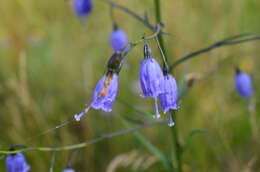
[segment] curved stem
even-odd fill
[[[208,52],[214,49],[229,45],[234,45],[251,41],[259,40],[260,38],[260,36],[256,36],[242,39],[238,40],[235,40],[242,37],[245,37],[245,35],[239,35],[219,41],[216,42],[212,44],[205,48],[200,49],[190,53],[180,58],[173,63],[170,67],[170,71],[174,69],[174,68],[180,64],[185,62],[185,61],[189,60],[194,57],[201,54]]]
[[[116,8],[121,10],[130,15],[134,18],[142,23],[151,30],[153,31],[157,28],[155,27],[151,24],[149,22],[145,17],[143,18],[141,17],[133,11],[128,8],[125,7],[114,2],[107,0],[101,0],[111,6],[112,8]]]
[[[155,120],[157,121],[152,121],[144,123],[132,128],[121,130],[103,135],[94,139],[90,140],[77,144],[67,146],[57,147],[29,147],[21,149],[18,149],[14,151],[8,151],[0,150],[0,154],[12,154],[20,152],[31,151],[35,151],[52,152],[56,152],[68,150],[73,150],[82,148],[102,141],[114,137],[126,134],[132,133],[138,130],[152,126],[161,124],[165,124],[165,121],[163,120]]]
[[[161,7],[160,0],[154,0],[155,10],[156,22],[158,23],[162,23],[161,16]],[[165,61],[166,61],[165,63],[169,62],[168,61],[165,48],[164,43],[164,41],[162,35],[158,35],[158,40],[161,47],[163,53],[165,57]]]

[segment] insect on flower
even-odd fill
[[[240,96],[244,98],[248,98],[248,97],[252,96],[253,92],[252,83],[250,75],[246,74],[248,73],[243,72],[238,68],[236,68],[235,81],[235,86]]]
[[[143,94],[143,98],[151,97],[154,98],[155,106],[155,113],[154,117],[159,118],[160,116],[158,108],[157,99],[160,94],[163,93],[162,85],[163,77],[163,73],[158,63],[151,55],[151,50],[148,45],[149,44],[145,43],[144,48],[144,58],[141,63],[140,70],[140,83]]]
[[[77,17],[82,18],[87,17],[91,12],[93,7],[93,3],[92,0],[74,0],[74,9],[77,16]]]
[[[115,52],[112,56],[108,62],[106,74],[101,78],[97,84],[92,97],[92,100],[89,106],[82,112],[78,114],[74,115],[74,117],[76,121],[80,121],[81,117],[85,115],[91,107],[98,110],[99,109],[103,110],[105,112],[111,112],[112,110],[112,106],[115,100],[118,90],[118,75],[120,71],[122,64],[122,62],[123,58],[121,53],[119,52]]]
[[[20,152],[19,153],[13,154],[8,155],[6,161],[6,167],[8,172],[28,172],[30,170],[30,166],[27,163],[24,155]]]

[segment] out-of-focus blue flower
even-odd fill
[[[111,34],[110,38],[110,42],[112,47],[115,52],[117,51],[121,51],[124,55],[127,50],[128,38],[125,32],[120,29],[116,26],[115,27]]]
[[[27,163],[25,157],[22,153],[15,153],[17,154],[12,154],[7,156],[6,163],[6,167],[8,172],[27,172],[30,170],[30,166]]]
[[[162,83],[163,93],[159,95],[161,106],[161,107],[164,112],[165,113],[169,111],[170,110],[177,110],[178,108],[178,87],[175,79],[172,75],[168,74],[167,74],[163,76],[165,77],[164,78]]]
[[[93,4],[92,0],[74,0],[74,8],[76,15],[80,18],[81,18],[85,17],[89,15],[92,9],[93,5]]]
[[[163,73],[158,63],[155,59],[151,57],[151,51],[148,45],[146,44],[145,43],[144,50],[144,59],[141,63],[140,70],[140,83],[144,98],[149,97],[153,97],[155,102],[155,113],[156,111],[155,117],[159,119],[160,115],[158,109],[157,98],[159,95],[159,94],[163,93],[162,85],[163,77]]]
[[[237,72],[235,76],[235,85],[237,90],[241,97],[246,98],[250,97],[250,95],[251,97],[253,93],[252,82],[251,84],[251,79],[250,75],[246,74],[248,73],[242,72],[238,69],[237,68]]]
[[[78,121],[79,121],[81,117],[87,113],[90,107],[94,108],[95,109],[100,109],[106,112],[111,112],[113,103],[114,103],[118,90],[118,75],[115,73],[108,73],[108,74],[102,77],[97,84],[95,89],[94,92],[90,106],[84,111],[80,113],[75,115],[74,118]]]
[[[63,169],[62,172],[74,172],[76,171],[70,168],[66,168],[68,169]]]

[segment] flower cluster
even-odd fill
[[[144,58],[141,63],[140,70],[140,83],[143,94],[143,98],[147,98],[150,97],[154,99],[155,107],[155,113],[154,117],[159,118],[160,116],[158,102],[159,98],[161,105],[161,109],[165,112],[163,113],[169,112],[168,122],[169,120],[169,127],[174,125],[170,111],[171,110],[178,110],[178,89],[177,84],[173,76],[166,69],[166,72],[163,72],[158,62],[153,58],[151,54],[151,50],[146,42],[144,48]],[[109,60],[107,66],[107,71],[105,75],[101,78],[97,84],[93,94],[91,103],[84,111],[78,114],[74,115],[75,120],[78,121],[88,112],[90,108],[103,110],[105,112],[110,112],[118,91],[118,75],[122,66],[122,62],[124,58],[124,53],[121,51],[124,44],[128,44],[124,36],[123,37],[119,36],[115,39],[116,36],[112,34],[111,41],[115,52]]]
[[[147,42],[144,46],[144,58],[140,66],[140,83],[143,94],[143,98],[151,97],[154,99],[155,105],[155,113],[154,117],[159,119],[160,115],[157,100],[159,97],[161,105],[161,109],[165,112],[164,113],[171,111],[169,110],[177,110],[178,108],[178,89],[177,84],[173,76],[169,74],[167,69],[164,73],[163,73],[157,61],[153,58],[151,54],[151,50],[148,45]],[[168,117],[169,125],[169,126],[173,126],[174,124],[172,118],[171,113],[169,113],[169,119]]]

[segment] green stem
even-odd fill
[[[177,168],[173,165],[173,169],[174,168],[179,172],[181,172],[182,171],[181,166],[181,155],[180,146],[178,140],[177,126],[176,126],[172,128],[173,144],[173,145]],[[159,42],[158,45],[159,45],[162,56],[161,56],[165,65],[168,66],[168,61],[164,44],[164,41],[162,35],[159,34],[157,37]],[[156,22],[158,23],[162,23],[161,20],[161,7],[160,0],[154,0],[155,10]],[[176,115],[173,116],[174,121],[178,120],[176,119]],[[178,122],[174,122],[176,123]]]
[[[246,42],[260,40],[260,36],[253,36],[241,34],[240,35],[234,36],[230,38],[225,39],[220,41],[218,41],[212,44],[207,47],[197,50],[186,55],[182,57],[177,60],[171,65],[170,66],[170,71],[171,71],[180,64],[181,64],[199,55],[213,50],[224,46],[230,45],[234,45],[244,43]],[[243,37],[247,36],[246,37],[246,38]],[[242,39],[243,38],[245,39]],[[237,40],[238,39],[240,40]]]
[[[173,120],[175,124],[175,126],[171,128],[173,141],[173,146],[176,162],[177,167],[174,168],[177,169],[177,172],[182,172],[182,163],[181,159],[182,149],[178,140],[178,126],[177,117],[176,112],[175,114],[173,111],[172,111],[168,113],[172,113]]]
[[[0,154],[12,154],[20,152],[33,151],[53,152],[66,151],[71,150],[75,150],[86,147],[88,146],[104,140],[109,139],[114,137],[123,135],[135,132],[136,131],[145,128],[156,125],[164,124],[166,123],[162,120],[158,120],[154,121],[151,121],[143,123],[144,124],[136,125],[135,127],[121,130],[106,134],[103,135],[94,139],[88,140],[84,142],[77,144],[70,145],[66,146],[56,147],[29,147],[29,146],[25,148],[14,150],[16,151],[8,151],[0,150]]]
[[[138,14],[131,10],[121,5],[111,1],[107,0],[100,0],[106,3],[112,7],[112,8],[116,8],[121,10],[130,15],[134,18],[142,23],[147,27],[153,31],[155,30],[155,27],[151,24],[144,18],[139,16]]]
[[[162,23],[161,18],[161,9],[160,0],[154,0],[155,10],[156,23]],[[161,34],[158,35],[158,40],[162,50],[163,54],[164,54],[166,63],[168,63],[167,55],[166,52],[164,44],[164,42],[163,38]]]

